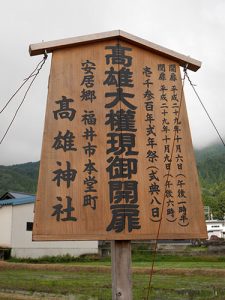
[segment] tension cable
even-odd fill
[[[155,262],[156,258],[158,242],[159,238],[162,221],[162,217],[164,209],[166,196],[166,187],[169,180],[171,169],[169,169],[167,174],[166,175],[165,189],[164,192],[162,204],[162,208],[161,210],[159,224],[156,236],[155,241],[153,252],[153,256],[151,268],[149,278],[149,282],[148,287],[147,296],[146,300],[149,300],[149,298],[152,286],[152,280]],[[183,101],[183,97],[184,85],[187,74],[186,75],[187,66],[187,64],[184,68],[184,75],[182,81],[183,81],[182,84],[180,102],[178,113],[178,117],[177,115],[178,121],[179,121],[182,103]],[[173,142],[172,146],[170,160],[172,165],[172,160],[174,151],[175,141],[176,132],[174,132]]]
[[[41,60],[33,71],[24,81],[21,85],[11,97],[5,105],[0,112],[1,113],[5,110],[8,105],[13,99],[24,85],[32,78],[32,79],[28,87],[25,92],[23,97],[22,100],[17,108],[15,113],[9,125],[0,141],[0,143],[1,145],[6,136],[15,119],[17,114],[25,100],[27,94],[31,87],[38,75],[46,61],[48,56],[46,51],[45,51],[43,59]]]
[[[190,84],[193,89],[195,94],[208,117],[210,121],[217,133],[224,147],[225,143],[215,124],[209,114],[200,97],[196,90],[194,85],[190,79],[190,78],[187,72],[187,66],[185,66],[183,71],[184,73],[182,88],[181,93],[181,98],[178,116],[179,121],[181,106],[183,98],[183,92],[184,88],[185,78],[187,78]],[[155,261],[156,259],[156,255],[158,242],[160,231],[162,221],[162,217],[164,208],[165,200],[165,191],[164,194],[162,206],[162,207],[158,229],[156,237],[156,240],[153,252],[153,257],[149,280],[148,291],[146,300],[148,300],[150,295],[150,293],[152,286],[152,279]],[[174,138],[173,142],[170,160],[172,161],[173,154],[174,148]],[[167,182],[170,175],[170,170],[168,171],[166,182]]]
[[[200,103],[205,112],[214,128],[216,130],[217,134],[219,137],[224,147],[225,147],[225,143],[215,124],[209,114],[200,97],[195,88],[195,86],[190,79],[190,78],[187,72],[187,69],[184,70],[184,71],[187,78],[192,88]]]

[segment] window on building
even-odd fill
[[[26,225],[26,230],[28,231],[32,231],[33,229],[33,222],[27,222]]]

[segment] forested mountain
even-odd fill
[[[37,183],[38,174],[39,168],[39,162],[28,162],[30,163],[19,164],[10,166],[6,166],[0,165],[0,196],[2,196],[5,192],[10,191],[25,192],[32,193],[36,193]]]
[[[198,170],[202,189],[203,200],[205,205],[210,206],[214,217],[222,219],[225,214],[225,147],[222,145],[215,144],[200,150],[195,151]],[[21,192],[36,193],[37,182],[39,166],[39,162],[29,163],[7,166],[0,166],[0,196],[8,191],[16,191]]]
[[[225,215],[225,147],[221,144],[215,144],[201,150],[196,151],[196,158],[199,175],[202,189],[202,193],[204,204],[205,205],[210,207],[214,218],[224,219]]]
[[[218,183],[222,181],[225,181],[225,147],[221,144],[215,144],[217,145],[212,145],[204,149],[195,151],[198,170],[201,181],[209,184],[214,183]]]

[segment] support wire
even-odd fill
[[[146,300],[149,300],[150,295],[152,287],[152,280],[155,262],[156,259],[157,249],[159,237],[162,221],[162,217],[164,209],[165,204],[166,192],[166,185],[168,181],[170,174],[170,168],[169,170],[166,178],[164,194],[162,204],[162,209],[161,211],[159,224],[156,236],[155,243],[153,251],[153,256],[151,268],[149,276],[149,282],[148,287],[147,296]],[[183,80],[181,91],[180,104],[178,114],[178,122],[179,120],[181,110],[181,106],[183,101],[183,96],[184,86],[186,75],[186,71],[187,67],[188,66],[184,67],[184,76],[182,82]],[[172,159],[174,151],[175,139],[176,132],[175,134],[174,132],[173,142],[172,146],[170,160],[172,164]]]
[[[217,133],[224,147],[225,147],[225,143],[215,124],[209,114],[201,99],[194,86],[187,72],[187,66],[183,69],[184,74],[182,87],[181,94],[181,98],[178,116],[178,120],[179,120],[181,107],[183,99],[183,92],[184,88],[185,78],[187,78],[191,86],[201,105],[210,121]],[[148,291],[146,300],[149,300],[151,290],[152,286],[152,280],[154,268],[156,257],[157,248],[160,231],[162,221],[162,217],[164,208],[165,200],[165,191],[164,194],[162,208],[160,218],[160,220],[157,233],[156,238],[155,244],[153,252],[153,258],[152,263],[149,280]],[[172,158],[174,150],[175,138],[175,134],[174,136],[172,148],[170,159],[172,163]],[[170,174],[170,170],[169,170],[166,181],[167,183]]]
[[[200,103],[208,117],[210,121],[217,133],[217,134],[219,137],[224,147],[225,147],[225,143],[215,124],[209,114],[201,99],[194,86],[194,85],[190,79],[189,75],[187,73],[187,69],[184,71],[187,78],[192,88]]]
[[[0,112],[1,113],[5,110],[8,105],[20,90],[28,81],[30,79],[33,77],[27,89],[26,90],[21,102],[20,103],[9,125],[0,141],[0,145],[3,142],[7,134],[15,119],[19,110],[24,102],[28,92],[37,77],[39,73],[46,61],[48,56],[47,53],[48,52],[45,52],[44,57],[38,64],[32,73],[25,79],[23,83],[16,91],[8,101]]]

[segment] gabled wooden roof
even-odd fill
[[[47,51],[49,53],[59,49],[78,46],[84,44],[90,44],[96,42],[115,39],[119,39],[122,41],[126,41],[130,43],[146,49],[157,54],[170,59],[178,63],[183,67],[187,66],[187,68],[193,71],[197,71],[201,66],[201,62],[188,56],[181,54],[166,48],[153,43],[120,30],[116,30],[114,31],[106,32],[76,37],[58,40],[46,42],[44,42],[37,44],[30,44],[29,51],[31,56],[43,54]]]

